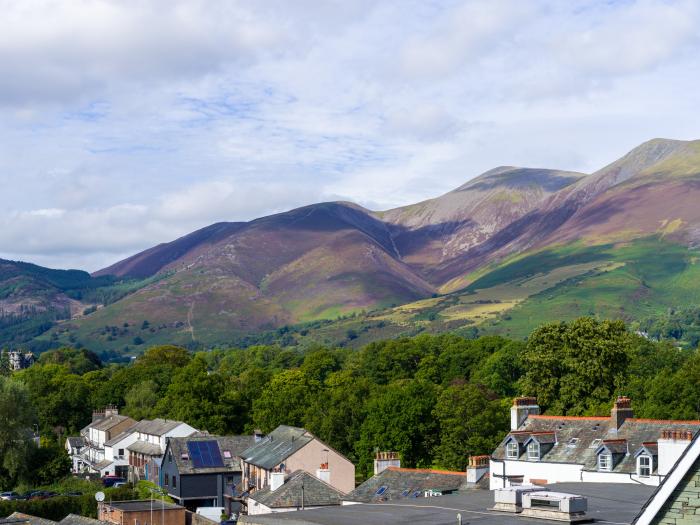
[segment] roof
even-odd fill
[[[171,503],[165,502],[161,500],[129,500],[125,501],[114,501],[109,503],[105,503],[103,505],[126,512],[137,512],[148,511],[152,508],[160,511],[161,509],[168,510],[185,510],[184,507]]]
[[[180,474],[200,474],[218,472],[241,472],[240,457],[241,453],[248,448],[254,443],[254,437],[251,435],[235,436],[221,436],[197,434],[192,436],[186,437],[168,438],[168,447]],[[189,451],[186,443],[195,441],[216,441],[218,445],[225,467],[195,467],[189,457]],[[226,451],[230,452],[230,457],[227,457]]]
[[[152,456],[162,456],[163,452],[161,449],[160,445],[155,444],[144,441],[136,441],[127,447],[127,450],[134,452]]]
[[[71,448],[80,448],[84,446],[85,442],[83,437],[69,437],[68,436],[67,441]]]
[[[623,439],[617,440],[603,440],[601,444],[596,451],[597,454],[601,450],[606,449],[612,454],[626,454],[628,451],[627,445],[627,441]]]
[[[432,490],[444,492],[456,491],[466,483],[466,473],[423,469],[408,469],[396,467],[388,467],[388,468],[364,482],[343,498],[345,501],[364,502],[392,501],[401,499],[415,501],[417,491],[422,497],[423,491]]]
[[[92,428],[101,431],[107,431],[117,425],[126,421],[130,420],[134,423],[136,423],[135,421],[127,416],[121,415],[110,415],[110,416],[101,418],[91,423],[83,429],[86,430]]]
[[[135,425],[120,433],[111,439],[105,442],[105,446],[112,446],[118,443],[133,433]]]
[[[636,473],[636,461],[634,456],[643,445],[649,448],[655,445],[664,430],[690,431],[694,436],[700,429],[700,421],[682,421],[639,419],[631,418],[625,420],[618,430],[613,427],[610,418],[594,417],[544,416],[534,415],[528,417],[517,431],[512,431],[494,451],[491,457],[501,460],[506,459],[505,444],[512,437],[522,444],[534,434],[545,432],[554,432],[555,441],[552,447],[543,454],[542,461],[554,463],[573,463],[583,465],[583,471],[597,471],[597,451],[604,442],[611,444],[607,447],[614,453],[629,453],[613,467],[613,473]],[[526,451],[521,449],[521,458],[524,462]],[[623,446],[617,440],[625,440],[627,444]]]
[[[285,523],[292,525],[404,525],[416,523],[431,525],[457,523],[456,514],[462,514],[462,522],[483,525],[553,525],[551,520],[524,518],[516,514],[501,513],[488,510],[495,504],[493,492],[486,490],[469,490],[434,498],[423,498],[322,508],[309,510],[260,515],[241,516],[238,523],[261,525],[281,525]],[[586,496],[588,500],[588,515],[599,522],[630,523],[652,491],[653,487],[631,484],[580,483],[553,484],[549,486],[552,490]]]
[[[651,496],[646,502],[632,523],[635,525],[649,525],[656,522],[657,514],[665,509],[668,505],[673,503],[673,499],[678,496],[676,490],[689,481],[689,477],[695,472],[700,472],[700,434],[696,434],[693,440],[677,461],[671,470],[667,474]]]
[[[15,512],[8,516],[8,520],[17,520],[23,522],[28,522],[32,525],[55,525],[57,522],[43,518],[19,512]]]
[[[95,519],[75,514],[69,514],[59,522],[58,521],[59,525],[104,525],[109,522],[102,521]]]
[[[97,470],[101,470],[108,467],[114,463],[114,461],[105,459],[101,461],[94,465],[94,469]]]
[[[243,452],[241,456],[246,462],[257,466],[267,470],[274,468],[314,439],[316,438],[303,428],[281,425],[260,441]]]
[[[302,490],[303,492],[303,506],[317,506],[340,505],[343,493],[335,488],[303,470],[297,470],[288,476],[283,485],[273,492],[267,487],[252,493],[248,498],[271,508],[302,507]]]
[[[152,435],[161,436],[173,430],[177,427],[184,424],[184,422],[157,418],[152,420],[143,420],[137,423],[130,431],[134,431]]]

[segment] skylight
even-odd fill
[[[386,491],[388,487],[386,486],[382,486],[376,491],[375,495],[378,496],[380,496],[384,494]]]

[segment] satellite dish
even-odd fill
[[[105,493],[100,491],[95,494],[95,500],[98,502],[103,502],[105,498]]]

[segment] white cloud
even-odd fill
[[[244,220],[320,200],[349,199],[378,210],[435,196],[492,167],[505,164],[593,170],[650,137],[700,138],[698,39],[700,12],[697,2],[653,0],[618,2],[579,0],[572,2],[502,0],[386,1],[181,1],[147,0],[135,3],[102,0],[82,0],[77,2],[0,0],[0,185],[0,255],[57,266],[96,269],[119,258],[217,221]]]

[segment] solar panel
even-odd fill
[[[187,444],[190,458],[194,467],[196,468],[219,467],[223,467],[224,465],[218,445],[217,441],[189,441]]]

